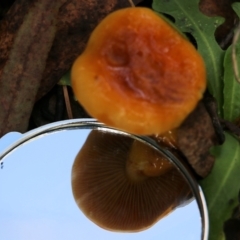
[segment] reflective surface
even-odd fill
[[[0,239],[10,240],[15,239],[45,239],[49,240],[74,239],[132,239],[201,239],[201,236],[206,237],[206,233],[202,234],[202,220],[199,208],[196,199],[182,207],[178,207],[175,202],[173,207],[175,210],[166,215],[159,217],[160,220],[145,226],[146,230],[141,229],[138,232],[124,231],[120,229],[110,231],[100,227],[98,222],[94,223],[87,213],[80,210],[74,198],[71,184],[72,178],[71,174],[75,157],[83,145],[86,144],[86,140],[93,128],[97,128],[93,125],[89,126],[78,126],[72,127],[67,130],[49,132],[42,134],[44,131],[32,138],[34,131],[23,136],[24,141],[20,139],[15,145],[1,152],[3,167],[0,171],[0,222],[1,228],[0,235]],[[130,135],[124,135],[124,142],[137,141],[156,151],[149,142]],[[122,133],[97,126],[98,130],[110,133],[114,132],[115,137],[121,135]],[[176,182],[172,181],[172,189],[181,181],[183,182],[176,188],[182,186],[187,186],[183,177]],[[110,208],[117,208],[122,209],[121,204],[114,206],[110,205],[114,200],[108,200],[107,205]],[[137,221],[148,213],[146,209],[138,212],[146,212],[132,219]],[[168,179],[166,186],[167,196],[171,196]],[[170,176],[180,177],[179,170],[173,169],[175,175]],[[111,148],[118,152],[117,145],[111,147],[107,146],[109,152]],[[115,218],[120,220],[121,216],[115,213]],[[164,192],[162,192],[159,202],[164,196]],[[149,207],[154,212],[155,205]],[[134,214],[129,211],[129,218]],[[124,217],[124,222],[126,222],[128,217]],[[0,142],[3,146],[3,138]],[[100,186],[96,184],[96,190]],[[135,205],[132,202],[132,209]],[[100,183],[100,179],[96,181]],[[163,154],[158,151],[158,154]],[[184,204],[184,201],[179,203]]]

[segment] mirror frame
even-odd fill
[[[209,228],[209,222],[208,211],[206,201],[202,190],[195,179],[190,171],[184,165],[181,161],[168,150],[161,147],[152,139],[146,136],[140,136],[128,133],[105,125],[102,123],[94,119],[72,119],[70,120],[65,120],[56,122],[42,126],[25,133],[16,141],[6,148],[4,149],[2,153],[0,151],[0,164],[3,162],[4,158],[14,150],[15,150],[23,144],[38,137],[42,135],[49,134],[53,132],[68,130],[72,130],[81,128],[90,129],[104,128],[114,132],[120,133],[127,136],[130,136],[156,149],[166,156],[165,157],[175,165],[182,174],[185,179],[189,185],[197,202],[199,209],[201,217],[202,227],[202,233],[201,240],[208,240]],[[0,137],[0,141],[2,140]]]

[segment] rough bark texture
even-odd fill
[[[64,73],[69,70],[74,60],[82,52],[91,33],[95,27],[106,15],[115,10],[130,6],[128,0],[107,0],[103,1],[95,0],[68,0],[60,9],[57,21],[58,23],[58,30],[50,53],[47,60],[47,67],[44,72],[41,85],[38,92],[37,99],[41,97],[51,89],[59,80]]]
[[[180,127],[177,131],[177,146],[185,156],[190,164],[198,175],[202,177],[206,177],[210,172],[213,166],[215,160],[213,156],[210,155],[209,150],[210,148],[218,143],[212,121],[204,106],[202,102],[200,102],[197,107],[188,117]]]
[[[101,19],[111,12],[117,9],[130,6],[129,0],[107,0],[103,1],[93,0],[59,0],[55,1],[45,0],[16,0],[13,5],[0,23],[0,130],[0,137],[4,134],[10,131],[26,132],[29,120],[35,101],[44,95],[58,82],[61,77],[71,66],[74,60],[83,50],[91,32]]]
[[[10,30],[3,32],[6,34],[5,39],[1,37],[1,46],[3,46],[1,57],[1,63],[5,66],[1,68],[0,89],[0,104],[1,108],[0,113],[0,136],[12,130],[24,131],[28,125],[28,120],[27,116],[31,112],[40,83],[41,76],[45,68],[46,60],[54,38],[56,30],[56,18],[59,8],[63,1],[54,2],[48,0],[32,1],[28,6],[29,10],[24,16],[24,20],[20,20],[16,17],[15,21],[20,22],[17,24],[13,24],[8,28],[6,24],[2,26]],[[21,11],[24,11],[22,7],[27,6],[23,4],[20,8]],[[12,32],[15,32],[14,38]]]

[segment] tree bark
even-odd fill
[[[130,6],[129,0],[107,0],[103,1],[95,0],[59,0],[55,1],[47,0],[16,0],[4,18],[0,23],[0,124],[0,137],[10,131],[26,132],[29,120],[34,103],[51,89],[60,79],[65,72],[69,70],[74,60],[83,50],[91,32],[95,27],[106,15],[115,10]]]

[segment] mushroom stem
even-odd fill
[[[173,167],[172,163],[163,156],[162,156],[154,149],[147,146],[143,143],[139,141],[135,140],[133,143],[131,148],[129,154],[126,164],[126,168],[127,176],[133,181],[142,181],[149,177],[154,177],[159,176],[164,174],[170,170],[174,168]]]

